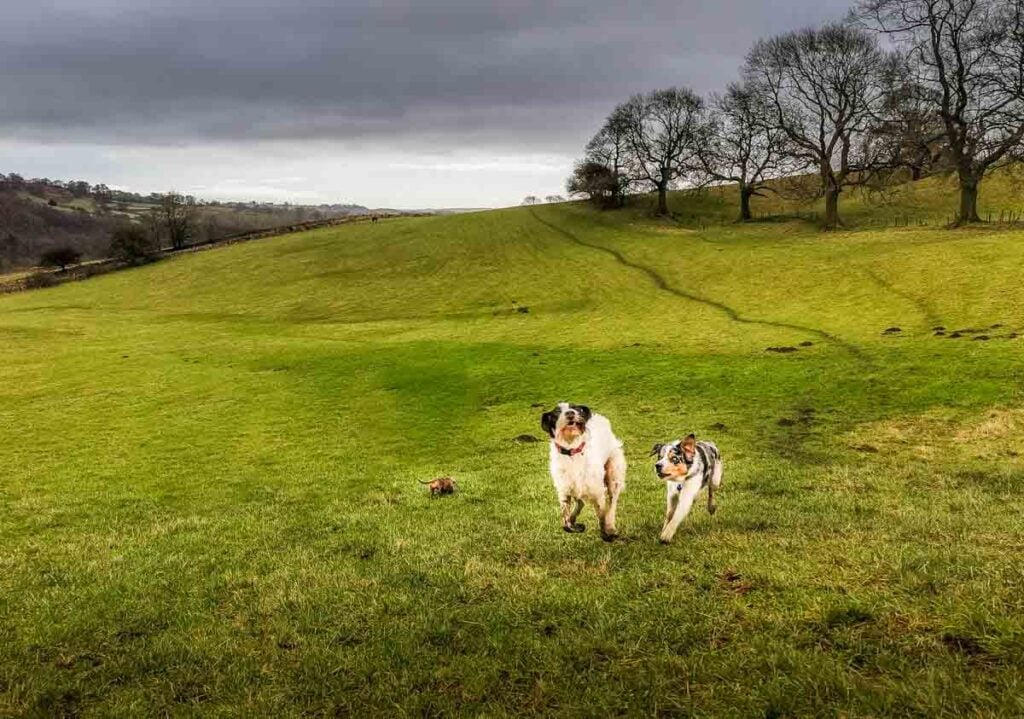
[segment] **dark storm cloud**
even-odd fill
[[[554,2],[332,2],[300,0],[148,2],[133,0],[52,0],[5,9],[0,33],[0,127],[7,137],[146,143],[272,139],[384,140],[397,144],[450,146],[476,144],[565,149],[565,142],[580,143],[609,108],[635,91],[683,83],[705,93],[731,80],[748,47],[758,36],[842,16],[847,0],[721,1],[715,2],[648,0],[626,3],[593,0]]]

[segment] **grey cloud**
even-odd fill
[[[592,1],[482,3],[463,0],[444,2],[331,2],[300,0],[150,2],[141,7],[136,0],[52,0],[44,5],[24,3],[6,10],[0,34],[0,131],[8,137],[159,144],[197,141],[238,142],[261,139],[363,141],[457,147],[470,144],[566,151],[581,144],[606,111],[633,92],[674,84],[687,84],[704,93],[731,80],[747,48],[758,36],[843,15],[847,0],[722,1],[718,2],[647,0],[631,3]]]

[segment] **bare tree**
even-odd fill
[[[158,248],[151,233],[144,227],[137,224],[125,223],[115,228],[111,234],[110,254],[121,261],[131,264],[138,264],[143,262],[155,253]]]
[[[884,99],[884,86],[881,76],[888,58],[878,47],[874,38],[864,30],[840,24],[830,24],[817,29],[805,29],[758,42],[748,56],[744,71],[746,78],[766,100],[773,112],[775,125],[789,140],[793,159],[817,168],[826,205],[824,227],[832,230],[840,225],[839,198],[845,187],[866,182],[872,172],[884,163],[883,148],[870,131],[881,111]]]
[[[925,90],[924,97],[936,110],[943,127],[950,160],[957,173],[960,187],[959,223],[980,221],[977,208],[979,184],[988,171],[1010,160],[1018,153],[1024,134],[1024,0],[859,0],[858,16],[864,24],[890,36],[907,52],[917,83]]]
[[[112,199],[112,193],[108,186],[101,183],[92,187],[92,194],[97,204],[101,209],[105,209]]]
[[[565,198],[560,195],[551,194],[553,195],[547,195],[544,199],[546,203],[558,203],[565,202]]]
[[[533,195],[527,195],[523,200],[521,204],[525,206],[530,206],[539,204],[540,200],[537,196]]]
[[[595,205],[606,207],[617,205],[616,196],[619,185],[618,178],[612,170],[602,163],[590,160],[581,160],[576,163],[572,173],[566,182],[567,192],[572,196],[586,195]]]
[[[908,58],[904,55],[894,55],[885,75],[886,90],[882,115],[873,130],[878,140],[886,145],[894,169],[904,168],[909,171],[910,179],[917,180],[942,167],[946,155],[945,130],[942,121],[932,104],[926,100],[927,91],[916,80]]]
[[[615,205],[622,206],[637,178],[636,164],[631,149],[629,134],[630,120],[625,104],[615,108],[602,127],[588,143],[586,147],[586,160],[607,167],[615,181],[612,190],[612,200]]]
[[[765,98],[759,95],[756,87],[749,84],[733,83],[728,86],[724,96],[714,96],[710,104],[714,112],[709,125],[711,131],[707,139],[696,149],[701,171],[712,181],[737,183],[740,200],[739,221],[748,221],[751,217],[750,199],[769,189],[768,180],[783,174],[800,170],[800,163],[788,152],[788,137],[773,121],[773,114]]]
[[[84,181],[72,181],[67,183],[67,188],[74,197],[84,197],[90,194],[92,188],[88,182]]]
[[[194,233],[196,201],[192,196],[184,196],[173,191],[162,196],[156,212],[163,230],[171,242],[171,247],[176,250],[185,247]]]
[[[164,242],[166,233],[166,229],[160,209],[161,208],[157,207],[150,210],[142,219],[143,223],[153,242],[157,250],[163,249],[165,246]]]
[[[658,214],[668,214],[667,192],[679,179],[696,166],[696,149],[703,140],[706,129],[702,112],[703,104],[702,99],[686,88],[672,88],[635,96],[615,111],[621,114],[629,147],[629,153],[639,179],[651,185],[658,193]]]

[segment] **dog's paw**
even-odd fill
[[[709,505],[708,510],[710,515],[714,515],[715,514],[717,510],[717,506],[715,505]]]
[[[602,540],[609,543],[615,541],[618,537],[617,533],[610,533],[602,532],[601,535]]]
[[[579,523],[572,525],[563,527],[564,531],[568,533],[580,533],[584,532],[586,528],[585,524]]]
[[[659,537],[659,543],[663,545],[667,545],[671,544],[673,538],[663,535]]]

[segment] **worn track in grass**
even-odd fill
[[[860,348],[824,330],[797,324],[745,317],[727,304],[673,287],[661,274],[648,266],[632,261],[615,249],[585,241],[575,234],[539,217],[536,213],[531,211],[536,220],[554,232],[564,237],[575,244],[611,255],[619,264],[642,273],[660,290],[680,298],[705,305],[723,313],[730,319],[741,324],[756,325],[803,332],[841,348],[861,360],[867,360],[866,356]]]

